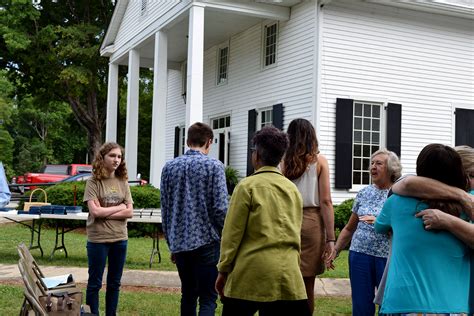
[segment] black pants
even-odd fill
[[[287,301],[260,302],[229,298],[225,298],[222,300],[223,304],[223,309],[222,316],[253,316],[258,311],[260,316],[311,316],[308,305],[307,300]]]

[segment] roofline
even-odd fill
[[[110,56],[111,52],[110,53],[109,49],[112,45],[112,48],[122,20],[129,2],[129,0],[117,0],[111,20],[108,26],[107,31],[105,35],[100,48],[100,52],[101,56]]]

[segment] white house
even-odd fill
[[[300,117],[308,119],[316,126],[321,151],[329,159],[334,203],[338,203],[354,195],[361,185],[369,183],[368,167],[370,154],[380,147],[386,147],[400,154],[405,172],[414,173],[416,157],[424,145],[435,142],[451,145],[464,144],[474,145],[474,3],[469,0],[396,1],[382,0],[264,0],[242,1],[190,0],[117,0],[115,11],[101,48],[101,55],[110,58],[106,139],[116,140],[118,65],[128,65],[128,88],[125,150],[130,174],[136,175],[138,124],[138,89],[139,67],[154,68],[154,92],[150,182],[159,187],[161,169],[166,161],[183,152],[186,127],[198,120],[210,124],[216,135],[212,154],[244,175],[252,170],[248,162],[249,141],[255,131],[269,123],[285,130],[291,120]]]

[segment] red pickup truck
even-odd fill
[[[92,166],[87,164],[65,164],[63,165],[46,165],[41,169],[39,173],[26,173],[25,175],[12,178],[12,184],[35,183],[47,183],[59,181],[66,178],[79,173],[86,172],[92,172]],[[30,186],[29,189],[34,189],[35,187]]]

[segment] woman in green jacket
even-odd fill
[[[218,267],[219,275],[215,286],[223,301],[223,316],[249,316],[258,311],[260,316],[271,315],[310,315],[305,287],[299,266],[300,240],[300,233],[302,221],[302,199],[297,187],[276,168],[288,146],[288,135],[273,127],[266,127],[256,133],[253,139],[252,162],[256,172],[239,183],[233,193],[224,226],[221,244],[221,253]]]

